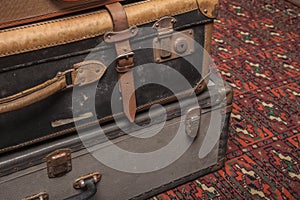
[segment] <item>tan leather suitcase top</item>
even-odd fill
[[[0,29],[15,26],[33,22],[54,17],[56,17],[68,14],[75,12],[84,10],[122,0],[25,0],[27,1],[21,0],[2,0],[0,6]]]

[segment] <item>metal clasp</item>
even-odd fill
[[[48,155],[46,158],[47,167],[48,177],[51,178],[59,177],[67,173],[72,170],[71,153],[72,152],[68,149],[60,149]]]
[[[176,19],[172,17],[163,17],[154,24],[153,28],[157,30],[158,36],[153,39],[153,47],[154,61],[158,63],[164,62],[170,60],[180,57],[186,56],[193,53],[195,48],[194,45],[194,32],[192,29],[184,30],[180,32],[174,32],[174,24],[176,23]]]
[[[171,35],[173,32],[174,31],[173,26],[175,22],[176,24],[176,19],[172,17],[163,17],[154,24],[153,28],[157,30],[158,32],[158,41],[160,44],[160,56],[162,59],[170,57],[172,53],[171,52]]]
[[[126,54],[122,54],[118,56],[117,55],[117,59],[121,59],[124,58],[128,59],[130,56],[134,56],[134,52],[130,51],[132,52],[124,53]]]
[[[186,128],[186,134],[192,138],[195,138],[198,134],[199,129],[201,124],[201,108],[199,107],[195,107],[190,109],[186,112],[185,124]]]

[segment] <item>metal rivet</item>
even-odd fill
[[[96,73],[99,73],[100,72],[100,68],[97,68],[96,71]]]
[[[154,25],[157,27],[159,27],[159,24],[157,23]]]
[[[174,19],[172,19],[171,22],[174,23],[177,21]]]
[[[79,73],[83,73],[83,69],[79,69]]]
[[[81,182],[80,180],[80,187],[83,188],[85,187],[85,183],[83,179]]]
[[[204,13],[208,13],[208,10],[206,9],[204,9]]]

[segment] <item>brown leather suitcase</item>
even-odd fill
[[[154,108],[149,117],[148,113],[138,113],[136,120],[140,127],[132,126],[122,130],[112,122],[102,126],[102,131],[98,128],[91,129],[80,134],[61,138],[41,144],[20,152],[11,153],[5,156],[0,157],[0,195],[2,199],[22,199],[26,200],[39,199],[66,199],[70,200],[85,199],[105,200],[116,199],[120,200],[127,199],[145,199],[211,172],[219,169],[224,165],[228,134],[228,124],[231,111],[232,95],[232,90],[218,78],[215,78],[208,83],[208,90],[193,98],[189,98],[160,107]]]
[[[118,2],[118,0],[29,0],[25,1],[21,0],[2,0],[0,8],[0,29],[27,24],[35,22],[40,21],[71,14],[76,13],[87,10],[100,7],[109,3]]]
[[[135,119],[135,115],[146,111],[155,104],[175,103],[176,99],[199,94],[206,89],[206,83],[209,76],[209,60],[206,51],[210,53],[211,36],[213,21],[217,13],[218,0],[148,0],[146,1],[124,1],[122,5],[117,2],[66,16],[60,16],[54,19],[0,30],[0,125],[1,129],[0,140],[0,154],[19,149],[65,136],[76,134],[76,131],[111,122],[117,118],[126,118],[132,123]],[[95,1],[79,1],[83,4]],[[43,3],[52,1],[42,0]],[[175,76],[178,71],[179,79]],[[61,4],[59,0],[55,4]],[[32,11],[33,16],[37,12]],[[98,1],[104,3],[109,1]],[[17,6],[23,4],[13,4]],[[111,106],[114,101],[114,107]]]

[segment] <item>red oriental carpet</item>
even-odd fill
[[[227,155],[227,161],[223,169],[205,176],[152,198],[152,200],[187,199],[300,199],[300,121],[300,19],[300,8],[290,2],[282,0],[220,0],[220,7],[219,16],[215,23],[215,28],[213,36],[213,57],[223,77],[234,89],[233,112],[231,118]]]

